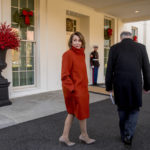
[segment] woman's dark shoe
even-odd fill
[[[92,144],[96,142],[96,140],[94,139],[89,138],[88,136],[84,136],[80,135],[79,138],[80,141],[85,143],[86,144]]]
[[[69,139],[65,139],[65,138],[61,136],[59,139],[59,142],[66,145],[66,146],[70,147],[75,145],[75,143],[70,141]]]

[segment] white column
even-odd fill
[[[146,25],[145,30],[146,40],[145,41],[147,42],[145,42],[147,50],[147,51],[149,58],[150,61],[150,33],[149,35],[150,31],[150,21],[146,21],[145,23]]]
[[[37,71],[39,74],[38,78],[37,76],[38,83],[37,83],[39,87],[43,90],[47,90],[48,86],[48,68],[47,70],[48,66],[48,57],[47,52],[49,49],[46,44],[47,44],[48,40],[47,30],[48,26],[47,24],[48,16],[47,12],[48,10],[48,1],[46,0],[40,0],[39,8],[38,8],[39,13],[38,16],[39,14],[38,21],[39,19],[39,24],[37,26],[37,41],[38,55],[39,61]]]
[[[147,36],[146,30],[147,32],[147,22],[145,21],[143,25],[143,44],[147,45],[146,44]]]
[[[2,22],[7,22],[7,24],[11,23],[11,0],[0,0],[0,8],[1,16],[0,17]]]
[[[0,24],[2,20],[2,0],[0,0]]]

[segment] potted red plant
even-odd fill
[[[10,83],[9,83],[7,79],[4,78],[1,74],[2,70],[6,68],[7,65],[5,61],[6,57],[7,50],[11,49],[18,50],[19,46],[20,46],[20,42],[19,35],[10,25],[6,25],[6,23],[1,23],[0,26],[0,106],[2,106],[7,105],[12,103],[9,101],[8,94],[8,87]]]

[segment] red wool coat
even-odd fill
[[[72,47],[72,48],[63,54],[62,63],[62,69],[61,76],[63,92],[65,100],[66,108],[68,113],[71,114],[75,115],[80,121],[89,117],[89,101],[88,82],[87,73],[85,61],[85,57],[84,50],[83,48],[79,49]]]

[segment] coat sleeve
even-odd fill
[[[71,92],[74,91],[74,85],[72,80],[71,77],[72,64],[72,60],[70,56],[66,53],[65,53],[62,58],[62,65],[61,76],[62,86]]]
[[[144,47],[142,51],[142,68],[143,76],[144,84],[144,88],[146,91],[150,90],[150,65],[147,52],[145,46]]]
[[[106,75],[105,79],[106,91],[111,91],[112,90],[113,78],[113,70],[114,72],[113,67],[113,54],[112,56],[113,52],[112,54],[113,49],[112,46],[109,52],[109,55],[107,65]]]

